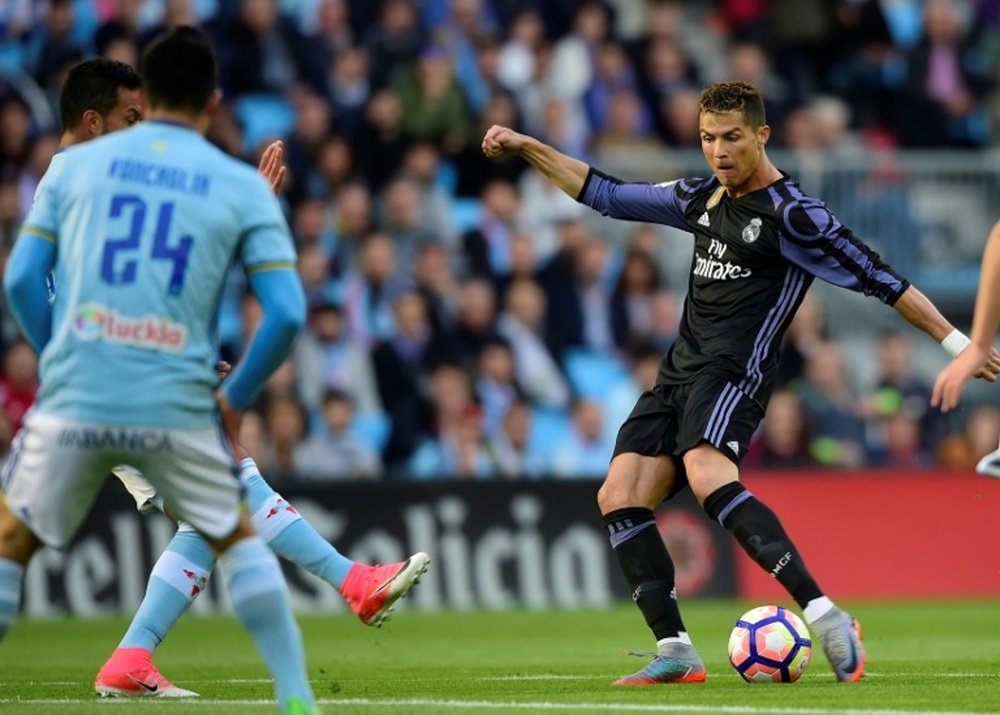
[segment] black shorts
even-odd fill
[[[738,466],[745,455],[750,441],[765,413],[757,401],[748,397],[731,382],[721,375],[703,374],[691,382],[680,385],[658,384],[641,395],[631,413],[619,430],[613,455],[632,452],[645,456],[669,455],[677,469],[677,477],[668,498],[688,485],[682,458],[685,453],[704,442],[712,444]]]

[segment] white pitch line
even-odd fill
[[[478,682],[519,682],[542,681],[593,681],[612,680],[614,675],[530,674],[525,675],[475,676],[465,679]],[[181,685],[208,684],[266,684],[274,682],[268,678],[232,678],[230,679],[183,679]],[[869,671],[864,674],[864,679],[907,679],[927,677],[927,672],[873,672]],[[933,678],[956,679],[1000,679],[1000,673],[958,672],[960,673],[935,673]],[[39,685],[65,687],[74,687],[82,685],[82,681],[37,681],[0,682],[0,687],[12,687],[18,685]],[[453,680],[454,676],[429,677],[424,675],[413,677],[393,677],[394,681],[417,682],[437,682]],[[724,673],[709,673],[708,678],[712,680],[723,679],[740,679],[736,672]],[[336,674],[329,674],[327,678],[336,679]],[[830,674],[825,672],[817,677]]]
[[[467,678],[467,680],[479,682],[518,682],[541,681],[611,681],[615,677],[610,675],[597,675],[591,676],[577,675],[539,674],[537,675],[479,676]],[[953,678],[1000,678],[1000,674],[974,673],[964,673],[962,674],[938,674],[934,677]],[[915,677],[919,675],[927,675],[914,673],[910,674],[899,673],[887,674],[869,672],[864,675],[865,679],[874,678]],[[736,673],[711,673],[707,676],[711,680],[728,679],[739,680],[740,676]],[[415,677],[417,678],[399,678],[399,680],[422,682],[433,682],[452,679],[451,677],[431,678]],[[189,683],[206,682],[210,681],[184,681]]]
[[[879,709],[875,710],[812,708],[761,708],[749,706],[727,706],[692,704],[688,705],[674,704],[598,703],[560,703],[547,701],[531,702],[513,702],[474,700],[402,699],[396,700],[362,699],[340,699],[333,701],[319,701],[324,704],[353,705],[387,707],[403,707],[416,706],[461,708],[470,710],[481,709],[507,709],[526,710],[530,709],[586,711],[683,712],[709,712],[792,715],[976,715],[972,712],[958,711],[923,711]]]
[[[421,707],[452,708],[470,711],[486,709],[505,710],[532,710],[616,712],[645,712],[658,713],[695,712],[763,715],[978,715],[975,711],[905,710],[895,709],[846,709],[790,707],[782,708],[693,704],[666,704],[555,702],[548,701],[514,702],[479,700],[449,700],[416,698],[398,699],[347,698],[341,699],[317,699],[317,705],[355,706],[384,708]],[[184,699],[184,706],[274,706],[273,700],[259,700]],[[0,699],[0,704],[35,705],[48,705],[93,704],[96,699]],[[134,704],[137,700],[128,698],[116,699],[101,699],[102,704]]]

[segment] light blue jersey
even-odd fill
[[[273,191],[251,166],[225,155],[190,127],[160,121],[149,121],[60,153],[42,181],[22,232],[54,241],[58,251],[53,272],[58,294],[53,306],[52,335],[41,354],[38,410],[76,420],[169,427],[201,427],[214,421],[216,376],[215,321],[226,273],[237,256],[250,271],[293,269],[297,253]]]

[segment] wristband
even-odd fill
[[[957,357],[972,341],[958,329],[954,329],[941,341],[941,345],[948,354],[953,358]]]

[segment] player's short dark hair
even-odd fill
[[[105,118],[116,106],[121,88],[135,90],[141,86],[141,78],[135,70],[125,63],[105,58],[97,58],[76,64],[69,72],[60,91],[60,119],[63,131],[73,131],[80,125],[84,111],[92,109]]]
[[[767,123],[763,101],[759,92],[753,85],[743,81],[724,81],[710,85],[701,92],[699,103],[699,112],[717,114],[737,111],[742,113],[748,124],[755,130]]]
[[[178,26],[156,37],[144,51],[141,63],[141,72],[144,89],[149,106],[184,111],[196,114],[204,110],[218,84],[218,63],[214,49],[207,35],[199,29],[188,26]]]

